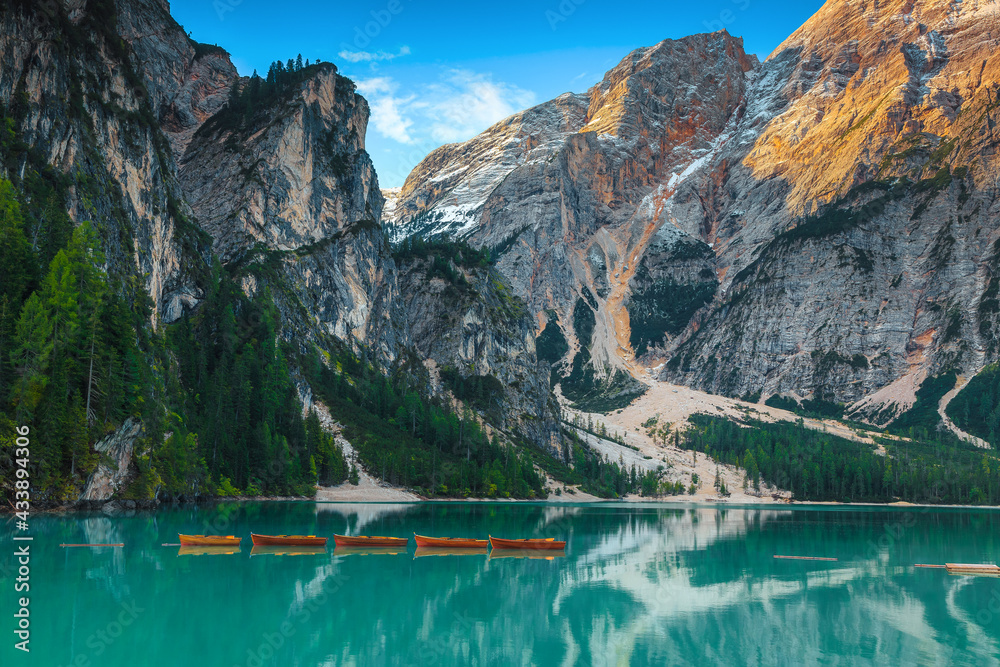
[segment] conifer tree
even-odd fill
[[[9,352],[12,348],[16,326],[23,303],[36,282],[34,255],[25,233],[25,223],[15,191],[11,183],[5,179],[0,179],[0,277],[0,352],[0,402],[5,397],[13,378]]]

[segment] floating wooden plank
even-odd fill
[[[941,569],[945,569],[947,565],[939,564],[915,564],[914,567],[919,568]]]
[[[945,563],[946,568],[949,573],[958,574],[992,575],[996,576],[1000,576],[1000,566],[993,564],[973,564]]]
[[[810,561],[837,561],[837,558],[825,557],[801,556],[773,555],[775,559],[805,560]]]
[[[125,545],[122,543],[94,544],[86,543],[88,544],[60,544],[59,547],[122,547]]]

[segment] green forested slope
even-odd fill
[[[682,446],[704,452],[722,462],[745,469],[751,488],[761,482],[791,491],[797,500],[860,502],[889,502],[896,501],[959,504],[995,504],[1000,501],[1000,462],[993,452],[986,452],[943,434],[938,438],[918,440],[879,438],[884,454],[872,446],[811,429],[799,424],[750,421],[744,424],[706,415],[696,415],[691,418],[693,426],[684,434]]]

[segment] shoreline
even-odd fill
[[[561,506],[585,506],[605,504],[632,505],[661,505],[736,508],[758,508],[762,509],[823,507],[828,508],[861,508],[902,510],[915,509],[947,509],[1000,510],[1000,505],[963,505],[912,503],[901,501],[890,503],[853,503],[833,501],[780,501],[752,502],[716,500],[708,500],[701,498],[686,500],[675,497],[665,497],[661,499],[649,500],[613,499],[584,500],[518,499],[439,498],[410,501],[390,501],[382,500],[360,501],[314,501],[322,504],[339,505],[366,504],[376,505],[385,504],[409,504],[414,505],[427,503],[436,504],[454,503],[532,504],[556,507]]]
[[[827,501],[808,501],[761,499],[755,501],[722,499],[702,496],[665,496],[661,498],[649,498],[638,496],[618,498],[602,498],[592,497],[574,498],[572,494],[541,499],[495,498],[427,498],[411,494],[411,499],[362,498],[342,499],[320,499],[313,497],[275,497],[271,496],[202,498],[179,502],[110,500],[103,503],[92,501],[81,503],[32,508],[32,513],[55,513],[98,512],[111,516],[134,512],[227,503],[307,503],[327,505],[387,505],[450,504],[523,504],[553,506],[586,506],[606,504],[645,506],[657,506],[734,508],[819,508],[921,510],[939,509],[962,510],[1000,510],[1000,505],[970,505],[913,503],[905,501],[895,501],[891,503],[870,503]],[[0,515],[14,514],[13,508],[0,509]]]

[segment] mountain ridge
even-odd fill
[[[704,131],[700,152],[686,154],[673,170],[653,168],[655,187],[635,210],[650,223],[637,230],[608,215],[595,226],[581,223],[598,204],[619,206],[630,198],[626,175],[602,190],[598,201],[580,200],[566,188],[544,200],[533,189],[553,178],[540,167],[515,191],[510,180],[529,168],[514,170],[501,185],[466,195],[482,207],[463,224],[462,237],[498,251],[499,265],[529,302],[541,334],[552,308],[572,349],[592,348],[589,364],[600,374],[617,367],[641,378],[643,368],[659,368],[662,379],[730,396],[793,395],[853,404],[916,373],[914,385],[949,366],[973,374],[995,355],[990,290],[996,230],[989,217],[996,204],[988,176],[996,170],[990,126],[1000,75],[987,22],[993,2],[855,2],[830,0],[762,63],[747,63],[741,51],[728,54],[747,73],[735,99],[724,84],[695,102],[701,114],[720,113],[727,123],[692,121],[681,111],[666,117],[650,143]],[[533,261],[531,235],[548,228],[547,243],[574,235],[590,265],[586,270],[524,271]],[[655,46],[633,51],[592,90],[647,90],[672,79],[663,66],[637,67]],[[432,153],[407,179],[397,209],[433,218],[441,207],[420,194],[426,166],[461,174],[465,164]],[[603,137],[631,136],[631,117],[656,117],[652,103],[640,94],[633,104],[621,104],[587,118]],[[575,341],[574,302],[586,294],[596,302],[597,327],[588,341]],[[712,249],[707,264],[674,257],[671,250],[680,239]],[[553,149],[570,156],[584,140],[584,125]],[[561,360],[562,379],[569,379],[574,351]],[[568,284],[574,285],[556,304],[550,295]],[[879,295],[889,301],[875,308],[862,305]],[[488,142],[492,128],[468,143]],[[607,242],[623,232],[632,242]],[[905,391],[890,400],[912,403]]]

